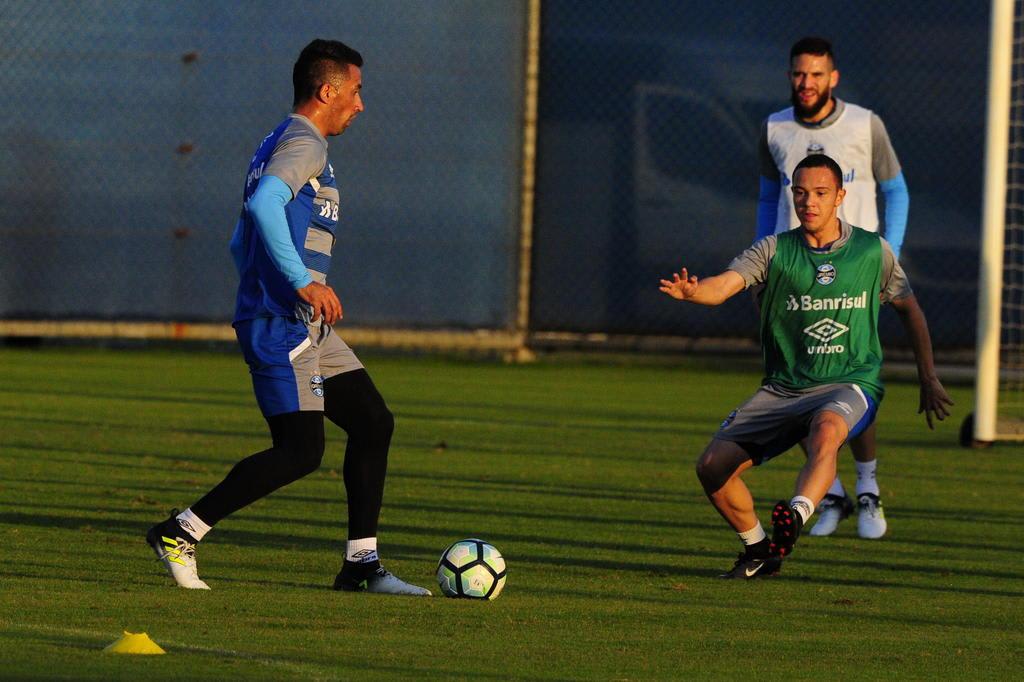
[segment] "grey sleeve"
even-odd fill
[[[731,261],[727,269],[737,272],[743,279],[747,288],[761,284],[766,281],[769,266],[777,250],[777,235],[769,235],[757,241]]]
[[[871,113],[872,168],[872,172],[876,182],[886,181],[896,177],[902,170],[884,124],[876,114]]]
[[[884,238],[880,238],[882,249],[882,268],[880,294],[882,304],[908,296],[913,293],[908,279],[902,267],[899,263],[890,245]]]
[[[264,170],[264,175],[274,175],[288,184],[292,191],[293,199],[310,179],[319,175],[326,164],[326,151],[320,141],[310,135],[296,135],[282,140],[274,150]]]
[[[781,182],[781,178],[776,164],[769,147],[768,143],[767,128],[768,124],[767,119],[761,124],[760,136],[758,146],[760,174],[764,177],[775,182]]]

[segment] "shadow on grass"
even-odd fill
[[[62,649],[70,648],[79,650],[84,653],[96,653],[109,643],[104,638],[82,634],[67,633],[61,634],[38,630],[16,629],[0,629],[0,639],[51,644]]]
[[[521,565],[580,568],[661,576],[684,576],[713,578],[714,573],[703,569],[680,566],[675,563],[592,558],[579,554],[569,559],[548,554],[518,552],[509,556],[511,562]],[[907,582],[836,576],[825,578],[803,576],[783,574],[779,579],[819,585],[841,585],[887,589],[908,589],[918,591],[1019,599],[1024,596],[1022,590],[930,585]],[[231,530],[223,533],[226,544],[242,547],[291,549],[339,552],[343,542],[324,538],[299,536],[291,534]],[[719,551],[652,548],[646,545],[628,546],[617,543],[599,543],[583,540],[574,541],[543,536],[511,534],[497,534],[493,539],[500,543],[525,543],[554,544],[582,549],[604,548],[635,553],[640,551],[675,557],[722,557],[724,566],[726,555]],[[0,522],[14,525],[80,530],[89,519],[52,515],[15,513],[0,513]],[[387,544],[385,550],[400,558],[433,562],[435,552],[422,546]],[[103,519],[104,532],[133,534],[141,539],[144,529],[136,524],[118,520]],[[924,566],[871,564],[871,568],[895,570],[902,573],[945,574],[945,568]],[[990,571],[958,570],[957,577],[982,577],[1005,581],[1019,582],[1019,574]],[[829,560],[804,560],[805,563],[832,567],[837,563],[848,565],[852,568],[863,568],[863,562]],[[388,526],[388,531],[423,535],[424,528],[411,526]],[[305,588],[302,583],[238,580],[244,583],[256,582]],[[453,537],[458,534],[451,529],[431,528],[430,533]],[[120,578],[113,578],[107,582],[117,582]]]
[[[608,431],[634,433],[662,433],[680,436],[705,436],[709,438],[714,432],[713,424],[701,423],[691,427],[681,428],[676,426],[638,425],[634,423],[618,424],[598,424],[572,420],[544,420],[528,421],[512,418],[506,419],[473,417],[464,415],[451,416],[401,413],[395,413],[396,423],[400,425],[405,420],[413,421],[448,422],[516,428],[557,429],[580,429],[592,431]],[[97,427],[97,422],[85,418],[77,419],[70,418],[42,417],[9,412],[0,412],[0,418],[26,422]],[[258,435],[251,432],[242,433],[205,429],[184,429],[176,427],[173,423],[158,425],[150,423],[145,427],[149,430],[189,433],[220,436],[249,436]],[[122,424],[111,422],[102,422],[103,428],[113,428],[138,430],[138,424]]]
[[[996,620],[987,624],[972,620],[954,620],[955,616],[948,619],[939,619],[925,618],[904,613],[893,615],[878,613],[876,608],[867,613],[857,611],[856,605],[852,608],[844,606],[841,612],[842,619],[863,621],[873,625],[880,621],[892,623],[895,629],[901,629],[910,625],[943,628],[959,628],[1004,634],[1006,629],[1006,623]],[[793,609],[794,612],[803,612],[806,608]]]
[[[210,398],[208,389],[202,388],[193,393],[175,395],[173,394],[155,395],[151,392],[145,393],[132,393],[121,390],[114,390],[107,392],[92,390],[69,390],[63,389],[59,392],[62,397],[83,398],[105,400],[114,403],[133,403],[140,402],[179,405],[186,407],[199,405],[228,407],[241,409],[255,406],[252,402],[251,394],[239,393],[237,399],[226,399]],[[24,390],[0,388],[0,394],[7,394],[16,395],[20,397],[24,395]]]
[[[648,433],[667,434],[680,437],[693,436],[705,436],[710,439],[715,430],[713,422],[701,423],[683,427],[679,426],[641,425],[634,423],[603,424],[574,420],[533,420],[488,418],[458,415],[415,414],[395,412],[396,428],[400,428],[401,423],[406,420],[415,421],[464,423],[480,426],[506,426],[521,429],[551,429],[599,431],[612,431],[616,433]],[[686,422],[681,419],[677,422]]]
[[[146,426],[146,431],[161,431],[172,434],[257,439],[263,440],[248,451],[235,447],[223,451],[224,456],[197,455],[193,453],[137,452],[123,453],[100,449],[94,445],[79,447],[40,444],[38,440],[28,441],[23,440],[4,443],[8,448],[38,452],[63,452],[86,456],[101,455],[137,459],[141,457],[150,457],[161,460],[217,462],[228,466],[270,445],[269,434],[254,430],[250,432],[217,431]],[[573,453],[529,445],[516,447],[476,444],[468,445],[446,443],[444,454],[436,453],[436,439],[422,440],[411,440],[396,438],[391,441],[391,453],[399,450],[428,453],[434,458],[449,462],[476,455],[496,455],[504,457],[528,456],[565,460],[612,460],[618,462],[624,462],[622,454],[593,452],[583,453]],[[346,436],[339,430],[329,426],[327,430],[327,460],[342,457],[345,449]],[[114,429],[134,432],[138,430],[138,425],[103,425],[103,429]],[[672,455],[658,458],[657,463],[673,463],[680,459],[685,462],[688,457]],[[62,425],[84,426],[85,424],[69,424]],[[54,421],[36,419],[27,421]]]
[[[584,497],[590,499],[609,499],[629,501],[666,502],[692,503],[699,499],[699,504],[707,505],[706,497],[682,490],[673,488],[642,488],[587,484],[553,483],[504,477],[457,475],[447,471],[434,474],[397,471],[388,474],[390,479],[413,480],[447,484],[456,483],[474,487],[505,488],[511,491],[550,495],[558,497]]]
[[[52,514],[16,512],[0,512],[0,523],[79,531],[85,528],[97,533],[96,526],[101,526],[103,534],[120,534],[141,539],[150,525],[163,519],[162,515],[153,514],[142,523],[121,518],[97,517],[96,512],[123,514],[124,510],[97,510],[91,507],[45,503],[24,503],[23,509],[63,510],[80,514],[75,516]],[[333,551],[343,545],[343,523],[310,519],[293,521],[307,528],[326,528],[338,531],[336,538],[252,531],[233,528],[230,520],[224,521],[224,528],[219,528],[213,543],[247,547]],[[645,544],[520,533],[492,533],[488,539],[498,544],[522,543],[581,550],[623,551],[633,554],[650,553],[665,556],[689,557],[694,556],[722,556],[719,552],[700,549],[654,547]],[[447,527],[432,523],[429,527],[397,524],[383,524],[380,535],[399,534],[440,538],[438,545],[405,545],[382,541],[381,549],[398,558],[429,559],[434,562],[445,541],[465,536],[465,528]],[[246,523],[281,523],[280,515],[267,515],[248,512],[238,518]],[[601,562],[594,565],[601,568],[614,567],[615,562]],[[637,564],[640,570],[664,570],[665,566],[643,569],[643,565]]]
[[[394,471],[388,474],[390,480],[424,481],[448,488],[475,490],[518,492],[556,497],[633,502],[664,503],[705,506],[706,502],[703,496],[667,488],[633,488],[609,486],[551,483],[512,478],[470,476],[447,473],[433,474]],[[11,444],[10,447],[51,455],[55,452],[68,453],[69,457],[48,457],[48,461],[61,462],[75,465],[122,466],[93,460],[109,457],[123,460],[123,468],[145,469],[156,474],[152,466],[139,462],[145,457],[169,462],[190,464],[196,461],[217,466],[198,473],[215,477],[225,476],[235,462],[212,456],[180,456],[169,454],[80,450],[75,448],[42,446],[26,444]],[[34,478],[10,478],[9,481],[100,487],[111,486],[84,482]],[[285,490],[279,494],[288,499],[313,502],[334,502],[340,499],[296,495]],[[321,467],[321,475],[333,467]],[[445,511],[461,509],[460,504]],[[13,458],[28,458],[18,455],[9,455]],[[344,484],[338,478],[339,487]],[[176,470],[169,468],[163,472]],[[151,489],[132,485],[141,489]]]
[[[817,578],[797,575],[790,577],[784,575],[772,580],[789,579],[804,583],[826,586],[844,585],[852,587],[869,587],[883,589],[900,589],[939,593],[971,595],[1004,598],[1004,597],[1021,599],[1024,595],[1020,590],[1008,590],[968,587],[963,587],[928,585],[904,582],[866,579],[862,578],[846,578],[834,576],[826,578]],[[963,576],[969,576],[974,574],[967,571],[962,571],[957,574]],[[833,562],[819,562],[829,565]],[[920,572],[929,572],[925,569]],[[1017,575],[1013,579],[1019,579]]]
[[[527,445],[517,448],[479,444],[462,446],[455,444],[448,447],[446,453],[437,457],[452,459],[460,454],[490,454],[506,456],[522,455],[563,459],[606,460],[622,461],[622,455],[616,452],[602,452],[594,451],[582,453],[570,452],[555,448],[544,448]],[[231,431],[220,429],[180,428],[172,424],[156,425],[148,422],[145,427],[148,432],[222,438],[261,439],[268,447],[270,443],[269,433],[265,430]],[[21,422],[63,426],[111,429],[134,432],[139,430],[139,423],[122,424],[107,422],[101,424],[85,419],[27,416],[0,412],[0,417]],[[401,449],[416,451],[434,451],[437,439],[423,440],[409,440],[397,438],[392,441],[392,450]],[[344,451],[345,435],[341,430],[329,425],[326,429],[328,458]],[[195,459],[190,452],[184,452],[179,455],[162,455],[154,453],[145,456],[176,460]],[[234,451],[237,459],[241,459],[261,449],[256,447],[249,451],[239,449]],[[45,452],[48,448],[37,443],[23,444],[17,446],[26,449],[34,447]],[[676,456],[658,458],[658,462],[675,461]],[[683,462],[688,459],[688,455],[681,455]],[[709,437],[711,432],[701,432]],[[108,453],[115,455],[122,453]]]

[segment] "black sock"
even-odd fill
[[[348,500],[348,537],[353,538],[376,537],[386,475],[388,451],[394,427],[393,416],[365,369],[360,369],[333,376],[325,381],[325,416],[349,434],[342,471]]]
[[[319,468],[324,448],[323,413],[316,411],[300,411],[267,418],[273,440],[273,447],[250,456],[237,463],[222,481],[201,499],[190,507],[193,512],[211,526],[230,514]]]
[[[769,555],[769,540],[766,536],[764,539],[754,544],[746,546],[746,554],[751,557],[760,558],[767,558]]]
[[[381,566],[379,560],[358,563],[345,560],[340,572],[339,577],[345,580],[360,581],[374,574]]]

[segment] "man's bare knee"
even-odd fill
[[[845,440],[849,432],[847,425],[838,414],[830,412],[822,412],[815,416],[812,422],[809,441],[817,446],[818,451],[823,447],[838,450]]]
[[[705,491],[709,495],[719,490],[737,473],[748,467],[752,464],[750,455],[740,446],[732,442],[713,440],[698,459],[696,463],[696,473]]]

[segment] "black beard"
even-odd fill
[[[799,99],[797,90],[791,90],[791,102],[798,117],[806,119],[815,117],[831,100],[831,88],[826,88],[826,90],[813,106],[804,108]]]

